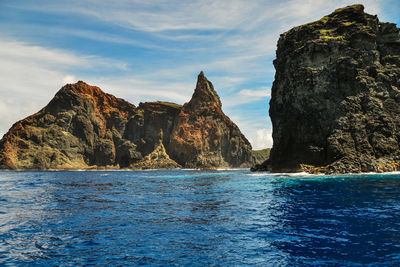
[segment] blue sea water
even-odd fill
[[[234,266],[246,265],[269,266],[335,265],[340,266],[392,266],[400,264],[400,174],[337,176],[300,176],[274,175],[267,173],[251,173],[246,170],[199,171],[193,170],[170,170],[164,171],[29,172],[0,172],[0,265],[59,266],[103,265],[118,266],[144,265],[161,266],[196,266],[211,265]]]

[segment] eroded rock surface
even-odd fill
[[[202,71],[198,77],[197,85],[191,100],[183,106],[175,122],[174,128],[172,132],[169,147],[169,151],[172,158],[185,167],[194,168],[203,167],[207,168],[228,167],[249,167],[254,162],[251,150],[251,145],[238,128],[223,112],[221,102],[211,82],[207,80]]]
[[[255,167],[254,170],[291,171],[300,171],[334,173],[361,172],[376,172],[398,170],[400,159],[400,42],[399,30],[394,23],[381,23],[376,16],[365,13],[363,5],[355,5],[339,9],[318,21],[297,27],[281,35],[278,42],[277,57],[274,63],[276,70],[275,80],[273,84],[269,111],[273,126],[273,146],[269,160],[263,164]]]
[[[162,141],[163,136],[161,130],[161,137],[152,152],[144,157],[139,161],[134,163],[129,166],[130,169],[165,169],[180,168],[182,167],[173,160],[171,159],[167,153]]]
[[[61,88],[49,104],[37,113],[15,123],[0,141],[0,168],[13,169],[68,169],[105,167],[110,168],[175,168],[180,166],[202,168],[243,166],[252,164],[251,147],[238,128],[222,113],[220,99],[214,90],[202,90],[205,81],[212,86],[201,73],[198,86],[191,101],[183,107],[177,104],[166,102],[154,102],[140,103],[138,107],[104,92],[99,88],[80,81],[74,84],[69,84]]]

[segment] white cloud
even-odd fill
[[[266,87],[262,87],[262,89],[256,90],[242,89],[244,90],[239,91],[239,93],[237,93],[241,96],[252,97],[266,97],[270,96],[270,88]]]
[[[77,82],[77,80],[75,76],[73,75],[67,75],[63,78],[62,83],[65,84],[69,84]]]
[[[127,28],[144,31],[155,32],[177,30],[197,30],[234,29],[248,21],[251,21],[251,14],[260,7],[262,0],[248,2],[243,0],[233,0],[228,3],[222,0],[184,1],[184,2],[176,0],[166,1],[161,0],[155,1],[84,1],[72,0],[65,3],[56,3],[52,1],[47,1],[45,7],[41,7],[35,3],[30,6],[29,9],[40,10],[45,10],[48,12],[57,13],[80,14]]]
[[[270,129],[263,128],[256,131],[256,139],[253,143],[254,149],[260,149],[267,148],[271,148],[273,144],[272,134],[272,130]]]
[[[259,88],[254,90],[246,89],[241,90],[237,93],[233,93],[229,96],[225,97],[220,97],[222,98],[222,102],[224,107],[231,108],[236,106],[250,103],[254,102],[265,101],[266,103],[268,97],[270,96],[270,89],[271,88],[263,86]]]
[[[267,111],[265,111],[266,116],[261,118],[253,116],[251,113],[239,112],[234,112],[228,115],[233,122],[238,126],[241,131],[249,141],[251,144],[253,149],[256,150],[268,148],[272,148],[272,133],[271,124],[267,116]]]
[[[188,83],[170,82],[165,84],[163,78],[159,76],[159,80],[155,79],[145,78],[139,76],[135,77],[115,77],[104,79],[106,78],[90,78],[86,81],[90,83],[95,84],[107,92],[113,94],[118,97],[121,97],[130,102],[136,105],[140,102],[153,101],[169,101],[181,104],[189,101],[193,92],[195,85],[195,81]]]
[[[176,48],[167,47],[162,45],[157,45],[145,40],[128,38],[120,35],[101,32],[91,30],[75,29],[77,28],[72,29],[57,25],[31,25],[32,28],[38,31],[52,31],[65,36],[72,36],[92,40],[103,42],[113,43],[117,44],[130,45],[150,49],[162,50],[171,51],[176,51]],[[191,36],[187,36],[187,38],[194,38],[197,36],[193,35]],[[165,37],[166,39],[171,36],[167,35]]]
[[[74,53],[60,49],[48,48],[17,41],[0,39],[0,59],[7,61],[11,61],[18,64],[28,64],[32,66],[39,64],[45,65],[50,69],[60,69],[64,70],[73,67],[79,66],[80,70],[93,68],[95,64],[97,68],[126,70],[126,64],[120,61],[100,57],[91,55],[78,55]]]
[[[6,99],[0,99],[0,140],[2,137],[14,123],[26,116],[34,113],[40,110],[41,105],[34,101],[33,102],[28,99]]]

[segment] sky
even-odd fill
[[[221,98],[223,111],[236,123],[255,149],[260,149],[272,146],[272,127],[268,113],[271,88],[275,72],[272,62],[275,57],[276,44],[280,34],[296,26],[317,20],[338,8],[357,3],[364,4],[366,13],[377,14],[381,21],[400,23],[400,2],[396,0],[366,0],[362,1],[328,0],[203,0],[199,1],[167,0],[124,0],[116,1],[88,0],[50,1],[46,0],[26,1],[0,0],[0,138],[17,121],[36,112],[46,105],[63,85],[81,80],[99,87],[104,91],[126,100],[136,105],[140,102],[161,100],[183,104],[189,101],[194,90],[198,73],[203,70]]]

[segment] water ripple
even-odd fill
[[[312,176],[260,173],[253,174],[245,170],[222,170],[214,171],[174,170],[170,171],[33,172],[0,172],[0,264],[65,266],[88,265],[153,265],[157,266],[194,265],[266,265],[270,266],[333,265],[396,265],[400,263],[400,174],[337,176]]]

